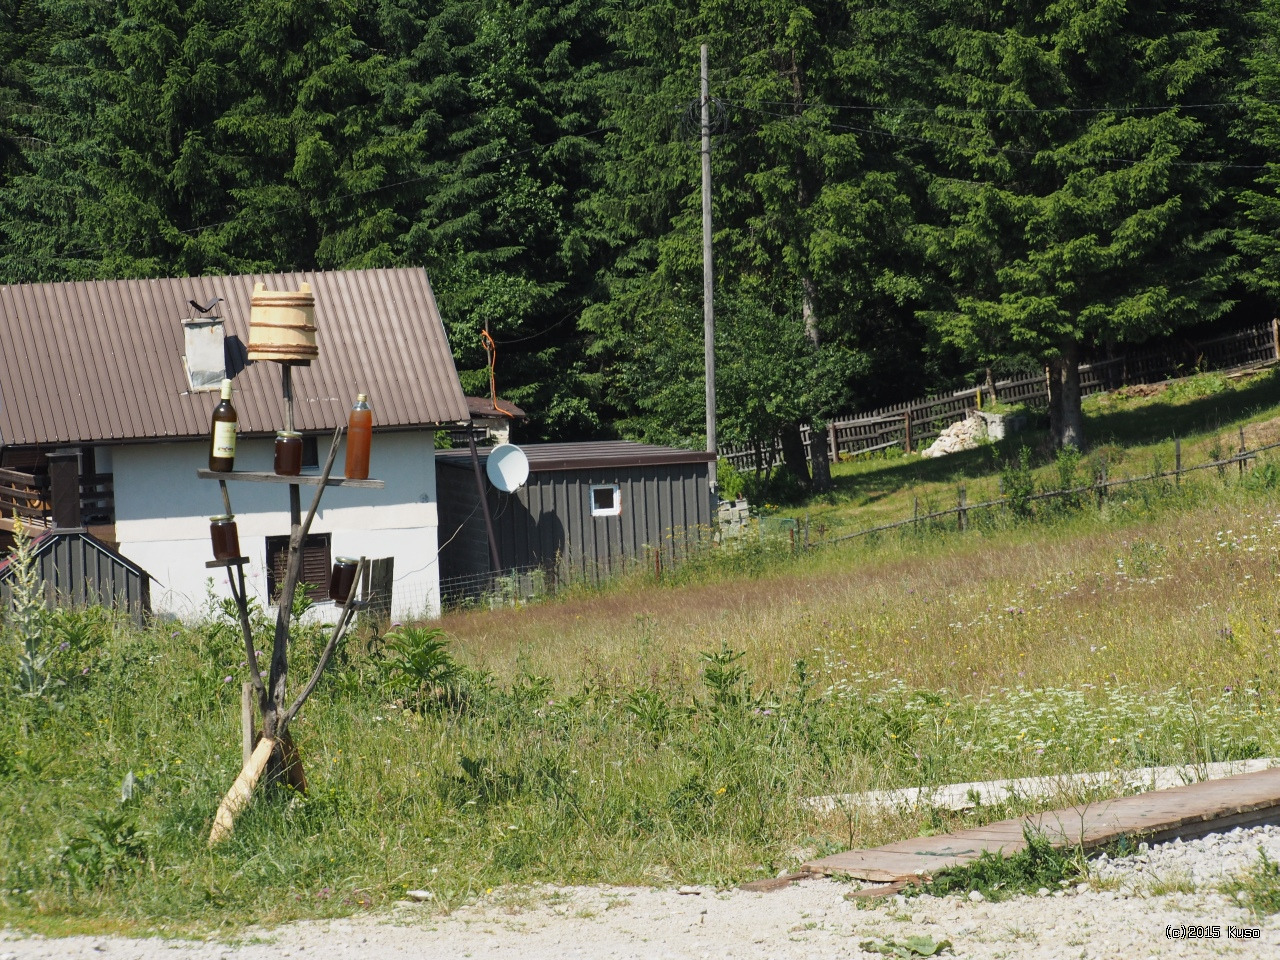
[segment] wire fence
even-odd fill
[[[1241,474],[1264,452],[1280,448],[1280,443],[1267,444],[1250,450],[1241,449],[1233,455],[1193,466],[1183,466],[1181,460],[1180,441],[1175,441],[1175,465],[1173,470],[1154,470],[1147,474],[1116,479],[1108,479],[1105,467],[1088,483],[1068,488],[968,503],[964,485],[957,486],[957,506],[944,509],[929,509],[921,514],[917,497],[912,517],[806,543],[805,547],[844,542],[873,534],[932,523],[954,516],[957,530],[963,531],[967,528],[970,514],[975,511],[1001,509],[1022,509],[1034,502],[1094,496],[1100,504],[1111,490],[1135,484],[1171,479],[1179,486],[1184,475],[1216,468],[1222,476],[1234,465]]]
[[[921,448],[956,421],[965,419],[976,409],[994,404],[1038,404],[1048,399],[1047,371],[1037,371],[994,382],[994,391],[979,386],[892,405],[830,421],[822,438],[814,436],[808,424],[800,427],[807,457],[812,460],[812,442],[825,440],[829,460],[834,462],[844,457],[901,447],[907,453]],[[1158,382],[1189,371],[1227,371],[1274,363],[1280,360],[1280,322],[1274,321],[1202,341],[1167,344],[1113,358],[1094,361],[1080,365],[1080,387],[1082,396],[1142,383]],[[765,470],[782,461],[782,440],[776,438],[744,447],[722,446],[720,456],[739,469]]]

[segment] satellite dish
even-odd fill
[[[494,487],[503,492],[514,492],[526,482],[529,474],[529,461],[523,450],[514,444],[505,443],[494,446],[487,457],[486,474]]]

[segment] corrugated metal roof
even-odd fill
[[[343,423],[357,392],[369,393],[376,429],[468,421],[469,415],[440,316],[424,270],[406,268],[0,286],[0,444],[17,445],[200,437],[206,434],[217,393],[191,393],[183,363],[184,335],[180,320],[197,315],[187,300],[205,303],[217,296],[234,371],[235,401],[242,433],[269,433],[284,426],[279,365],[273,362],[246,363],[250,299],[256,281],[275,291],[297,290],[305,280],[314,290],[319,358],[308,367],[293,368],[296,428],[322,431]]]
[[[674,448],[623,441],[589,441],[581,442],[533,444],[519,444],[528,458],[531,472],[586,469],[602,467],[623,467],[696,463],[706,463],[716,459],[714,455],[705,451]],[[437,452],[437,462],[448,466],[471,467],[470,453],[467,448]],[[477,451],[483,465],[493,447],[481,447]]]

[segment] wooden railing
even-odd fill
[[[86,525],[91,524],[111,524],[115,523],[113,475],[109,474],[98,474],[82,477],[80,483],[81,507],[82,523]]]
[[[1167,345],[1115,358],[1095,361],[1080,366],[1081,394],[1088,395],[1132,384],[1156,382],[1193,371],[1232,369],[1280,360],[1280,324],[1274,321],[1204,341]],[[918,451],[954,422],[966,418],[978,405],[981,388],[975,387],[883,407],[866,413],[835,419],[828,424],[825,439],[830,460],[897,447],[907,452]],[[982,406],[994,400],[1007,404],[1046,402],[1049,384],[1043,370],[995,382],[995,396],[982,395]],[[719,455],[740,469],[766,469],[782,460],[781,443],[776,439],[753,447],[722,447]],[[807,455],[811,457],[811,430],[806,424],[800,428]]]
[[[11,521],[15,515],[25,522],[44,525],[49,521],[50,511],[47,477],[6,469],[0,469],[0,517]]]

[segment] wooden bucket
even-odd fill
[[[314,298],[309,283],[302,283],[298,291],[267,291],[263,283],[257,282],[251,298],[250,337],[247,356],[250,361],[268,360],[286,363],[307,363],[318,356],[314,318]]]

